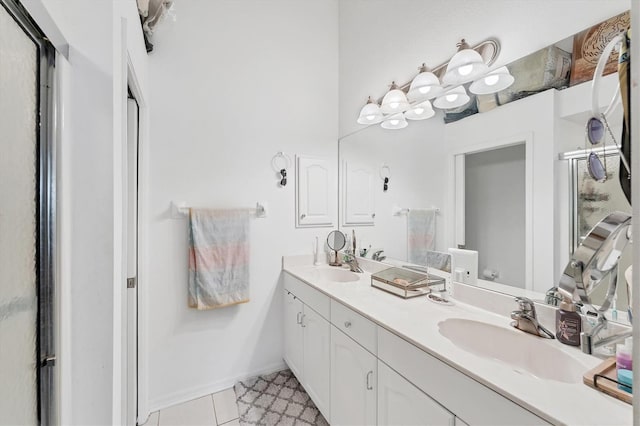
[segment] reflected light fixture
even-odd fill
[[[380,109],[383,114],[392,114],[402,112],[409,108],[409,103],[405,94],[402,90],[401,91],[394,81],[391,85],[390,89],[384,97],[381,104]]]
[[[381,127],[385,129],[391,129],[393,130],[405,128],[408,124],[403,113],[398,113],[384,119],[381,124]]]
[[[383,119],[383,115],[378,104],[373,101],[371,97],[369,97],[367,103],[363,107],[360,112],[357,122],[360,124],[375,124],[380,123]]]
[[[469,46],[463,38],[457,45],[458,51],[451,59],[448,64],[445,74],[443,78],[443,83],[449,85],[456,85],[468,82],[487,72],[488,68],[480,54]]]
[[[468,103],[471,100],[463,86],[457,86],[440,96],[435,100],[433,105],[438,108],[443,109],[450,109],[460,107]]]
[[[475,95],[486,95],[496,93],[512,85],[515,79],[505,66],[490,71],[488,67],[494,63],[500,50],[500,46],[496,39],[488,39],[471,48],[463,38],[458,44],[458,52],[447,62],[429,70],[424,62],[418,69],[419,73],[411,81],[399,86],[394,81],[382,99],[374,100],[370,97],[361,110],[357,120],[359,124],[367,125],[379,123],[386,129],[401,129],[408,125],[407,120],[424,120],[435,116],[434,108],[445,110],[463,107],[472,100],[465,88]]]
[[[442,91],[442,88],[438,77],[427,69],[426,65],[423,63],[419,69],[419,73],[412,81],[407,94],[410,101],[419,101],[432,99],[439,95]]]
[[[422,120],[430,118],[434,116],[435,112],[432,107],[431,103],[427,100],[412,107],[404,113],[406,119],[411,120]]]
[[[472,83],[469,88],[469,92],[479,95],[491,94],[505,89],[512,85],[515,80],[513,76],[510,73],[506,66],[503,66],[491,72],[485,76],[480,78]]]

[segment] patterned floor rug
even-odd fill
[[[241,425],[265,425],[269,426],[282,425],[307,425],[328,426],[328,422],[324,418],[299,382],[289,369],[249,379],[234,385],[239,413],[239,421]]]

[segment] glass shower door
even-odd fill
[[[38,136],[37,115],[39,110],[38,93],[38,47],[1,4],[0,7],[0,379],[0,425],[38,425],[38,299],[37,295],[38,263],[38,213],[37,209],[38,187]]]

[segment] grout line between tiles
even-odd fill
[[[214,414],[214,421],[216,426],[218,426],[217,413],[217,411],[215,405],[215,401],[213,397],[213,394],[210,394],[211,401],[213,406]]]
[[[223,426],[228,424],[237,420],[239,420],[239,417],[232,419],[220,425],[217,426]]]

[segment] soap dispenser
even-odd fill
[[[556,336],[559,341],[567,345],[578,346],[580,345],[580,334],[582,330],[582,318],[576,311],[576,306],[570,299],[565,298],[559,303],[559,308],[556,312]]]

